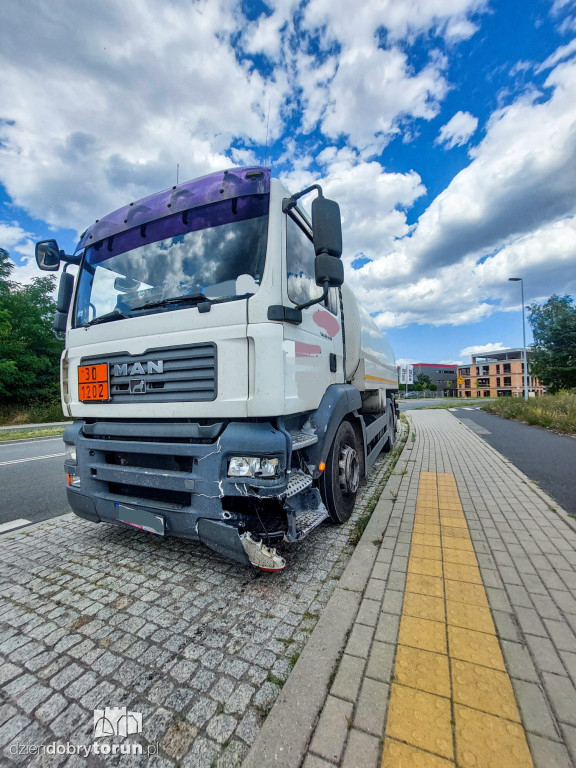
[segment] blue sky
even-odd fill
[[[177,162],[182,180],[234,165],[270,162],[274,173],[294,191],[317,180],[340,203],[343,216],[346,278],[392,342],[399,360],[429,362],[467,361],[473,352],[522,344],[519,283],[508,283],[508,277],[523,277],[527,303],[558,293],[576,294],[576,0],[305,0],[163,0],[77,2],[25,0],[1,5],[0,160],[0,245],[8,250],[16,266],[14,278],[23,282],[38,274],[33,259],[33,241],[52,235],[68,250],[88,223],[121,205],[174,183]]]

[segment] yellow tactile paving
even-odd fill
[[[457,765],[463,768],[522,768],[533,765],[524,730],[520,724],[508,720],[455,704],[454,704],[457,757]]]
[[[460,704],[511,720],[521,722],[511,683],[507,673],[462,661],[450,659],[452,677],[453,697],[454,701]]]
[[[398,649],[395,665],[395,682],[402,685],[418,689],[448,698],[450,697],[450,675],[449,660],[446,655],[400,645]],[[468,704],[467,700],[462,702],[464,704]]]
[[[505,671],[505,667],[498,640],[496,636],[481,632],[448,625],[448,633],[450,656],[462,660]]]
[[[405,594],[403,609],[403,613],[406,615],[439,622],[445,622],[445,604],[442,597],[436,597],[428,595],[416,594],[410,592]]]
[[[423,558],[414,557],[410,557],[408,567],[408,572],[411,573],[440,577],[442,576],[442,562]]]
[[[454,475],[422,472],[420,478],[397,651],[384,740],[382,768],[532,768],[533,764],[509,677],[504,662],[465,516],[463,512]]]
[[[446,599],[446,615],[448,624],[485,633],[496,634],[494,625],[491,613],[488,607],[484,607],[474,604],[469,604],[465,602],[454,601]]]
[[[449,758],[453,758],[452,713],[449,699],[393,683],[388,708],[388,716],[386,732],[392,737],[435,754]]]
[[[395,768],[453,768],[454,764],[453,762],[439,757],[394,740],[388,737],[385,743],[383,755],[383,766],[389,766]]]
[[[412,573],[407,573],[406,592],[411,592],[438,597],[444,597],[444,582],[442,578],[428,576]]]
[[[401,644],[410,646],[439,653],[447,653],[446,630],[445,624],[443,623],[403,615],[400,626],[398,642]]]

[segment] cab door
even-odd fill
[[[317,408],[327,388],[331,384],[344,381],[343,362],[343,338],[339,289],[331,288],[327,300],[302,310],[302,321],[299,325],[284,323],[285,394],[288,412],[300,412]],[[286,274],[284,303],[288,306],[300,305],[322,295],[322,288],[315,284],[314,267],[315,254],[310,232],[304,221],[299,223],[288,214],[286,218],[285,258]]]

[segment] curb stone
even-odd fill
[[[373,567],[379,551],[378,540],[382,539],[393,510],[395,495],[400,479],[395,472],[390,475],[363,534],[313,632],[241,767],[244,768],[261,768],[268,765],[277,768],[298,768],[302,763],[356,617]],[[406,427],[403,436],[406,441],[393,469],[403,471],[411,454],[410,429]]]

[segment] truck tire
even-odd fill
[[[335,524],[342,524],[348,520],[354,508],[360,477],[360,458],[358,454],[358,443],[355,431],[348,421],[342,421],[337,431],[326,462],[326,467],[320,479],[320,491],[330,518]]]
[[[387,405],[386,409],[387,413],[388,437],[382,449],[383,451],[388,452],[392,451],[395,442],[396,434],[396,417],[393,403],[391,400],[387,400]]]

